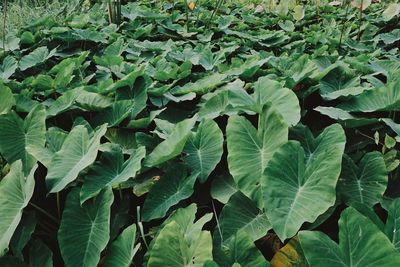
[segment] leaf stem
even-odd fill
[[[29,206],[30,205],[36,209],[40,212],[45,215],[49,218],[54,222],[58,224],[59,224],[59,220],[55,217],[40,207],[35,204],[31,202],[29,202]]]

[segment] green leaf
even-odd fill
[[[49,52],[48,48],[44,46],[42,47],[36,48],[36,49],[27,55],[21,58],[20,62],[19,63],[20,70],[23,71],[25,70],[43,63],[50,58],[55,55],[56,51],[56,48],[52,50]]]
[[[86,174],[85,179],[80,194],[81,203],[95,196],[103,189],[110,186],[116,186],[132,177],[135,177],[141,167],[141,162],[145,156],[145,148],[141,147],[134,151],[129,158],[129,159],[124,162],[124,156],[120,147],[118,146],[113,146],[111,151],[103,153],[100,161],[92,166],[88,174]]]
[[[400,92],[398,89],[400,86],[400,80],[388,83],[384,86],[363,92],[363,93],[353,98],[347,102],[340,104],[338,107],[351,112],[365,112],[384,111],[388,111],[392,110],[399,109],[400,105]]]
[[[353,208],[347,208],[341,215],[339,222],[339,246],[322,232],[300,231],[299,236],[300,242],[310,266],[318,266],[335,267],[340,266],[353,267],[357,266],[370,267],[380,266],[385,267],[392,267],[399,266],[400,262],[400,255],[395,249],[383,232],[378,229],[376,225]]]
[[[229,267],[233,266],[244,267],[269,267],[270,265],[264,257],[260,251],[255,245],[251,237],[245,232],[245,231],[241,230],[236,233],[227,241],[222,245],[218,244],[214,244],[213,254],[214,256],[214,260],[218,263],[220,267]],[[214,235],[218,233],[215,232]]]
[[[11,56],[6,56],[8,57],[5,57],[1,65],[0,66],[0,79],[7,81],[9,77],[11,77],[15,72],[18,67],[18,66],[17,62],[15,58]]]
[[[382,15],[385,21],[389,21],[390,20],[394,17],[398,15],[399,15],[400,11],[400,4],[398,3],[392,2],[394,3],[390,3],[387,8],[383,11]]]
[[[75,188],[68,194],[58,234],[58,241],[60,248],[61,254],[66,266],[71,267],[85,266],[90,267],[96,267],[100,259],[100,253],[106,246],[109,240],[110,222],[110,208],[113,201],[113,194],[110,188],[104,190],[92,201],[85,203],[81,206],[80,201],[80,188]]]
[[[195,173],[188,176],[186,170],[179,163],[171,168],[165,175],[161,175],[160,179],[151,189],[145,200],[142,212],[142,220],[147,222],[154,219],[161,218],[165,216],[170,207],[177,204],[182,200],[191,196],[193,192],[193,186],[199,173]]]
[[[399,222],[400,218],[400,198],[396,198],[390,202],[387,209],[388,213],[388,215],[384,229],[384,231],[391,242],[396,249],[400,252],[400,226],[398,222]]]
[[[1,49],[2,48],[6,51],[14,51],[20,48],[20,38],[19,38],[15,36],[15,32],[9,32],[5,37],[5,42],[3,42],[3,37],[1,41],[0,40],[1,45]]]
[[[23,259],[22,251],[30,239],[33,232],[34,232],[36,225],[36,217],[34,212],[26,212],[22,217],[22,219],[20,223],[14,233],[10,242],[10,247],[13,254],[14,255],[22,259]]]
[[[53,267],[53,254],[51,250],[41,241],[37,239],[32,242],[30,246],[29,255],[29,267]]]
[[[258,209],[254,202],[253,202],[242,193],[240,191],[232,195],[232,196],[222,210],[219,219],[222,237],[222,244],[224,242],[236,234],[239,230],[243,230],[252,241],[255,241],[266,235],[271,226],[266,215],[262,211]]]
[[[262,181],[262,193],[267,216],[271,223],[274,230],[282,241],[289,237],[294,236],[304,222],[313,222],[330,207],[334,205],[336,197],[335,189],[340,173],[342,159],[345,143],[345,135],[341,126],[337,124],[327,127],[315,140],[311,135],[305,141],[307,145],[305,152],[298,141],[290,141],[279,148],[275,153],[266,167]]]
[[[186,83],[185,85],[181,86],[174,87],[171,91],[172,94],[177,95],[184,95],[189,93],[204,94],[209,92],[213,90],[224,83],[224,81],[227,77],[227,74],[215,73],[208,76],[206,76],[194,82],[190,83]]]
[[[386,134],[385,137],[384,143],[386,148],[390,149],[395,147],[396,144],[396,140],[390,136]]]
[[[1,98],[0,107],[0,115],[7,114],[16,103],[12,92],[10,88],[6,86],[2,83],[0,81],[0,100]]]
[[[232,176],[228,174],[224,174],[226,175],[219,176],[214,179],[212,183],[211,192],[210,191],[212,198],[213,198],[224,204],[226,204],[232,195],[238,191],[239,190]]]
[[[45,135],[46,129],[45,123],[46,113],[42,105],[36,105],[29,113],[23,121],[16,113],[12,112],[8,114],[0,116],[0,123],[1,127],[0,136],[0,152],[7,161],[8,163],[12,163],[17,160],[22,160],[25,174],[27,174],[36,162],[36,160],[28,151],[29,149],[39,147],[44,147],[46,139]]]
[[[197,267],[202,267],[207,260],[212,260],[212,240],[209,232],[201,230],[205,222],[206,222],[211,218],[207,214],[194,223],[195,215],[197,209],[195,205],[193,204],[186,208],[177,210],[169,219],[167,219],[162,228],[155,238],[150,246],[148,254],[149,258],[147,266],[150,267],[184,267],[188,266]]]
[[[318,112],[335,120],[345,127],[348,128],[360,127],[361,126],[377,123],[377,119],[376,118],[368,117],[361,117],[353,115],[348,112],[338,108],[330,107],[319,106],[313,109]]]
[[[149,167],[156,166],[169,160],[179,155],[182,151],[194,125],[197,117],[196,116],[192,118],[184,120],[176,124],[173,130],[166,140],[157,145],[154,149],[146,158],[144,162],[144,165]]]
[[[25,178],[22,162],[20,161],[16,161],[11,166],[10,172],[0,181],[0,218],[1,216],[0,225],[0,257],[4,255],[7,252],[9,243],[21,219],[23,210],[28,204],[33,194],[35,184],[34,175],[37,166],[33,166],[29,174]]]
[[[203,183],[205,182],[210,174],[214,169],[219,162],[221,158],[223,151],[223,142],[224,140],[222,132],[216,123],[212,120],[208,120],[206,121],[202,121],[198,127],[196,133],[190,135],[187,141],[183,151],[186,155],[184,159],[187,164],[195,173],[199,171],[199,181]]]
[[[282,117],[273,107],[266,105],[259,117],[259,125],[258,129],[254,128],[250,121],[240,116],[231,116],[228,121],[227,130],[228,163],[230,172],[239,188],[243,193],[251,199],[257,202],[257,206],[261,207],[261,194],[260,183],[263,173],[268,162],[277,148],[286,142],[288,137],[288,128]]]
[[[365,154],[357,166],[349,156],[345,155],[343,159],[342,170],[337,187],[338,194],[343,200],[345,202],[350,205],[354,203],[364,204],[369,207],[371,207],[380,201],[382,198],[387,186],[388,180],[386,165],[381,153],[377,152],[371,152]]]
[[[46,183],[50,193],[58,192],[65,188],[69,183],[75,180],[81,171],[92,164],[96,159],[100,143],[101,137],[105,134],[107,125],[103,125],[90,136],[87,129],[83,125],[78,125],[72,129],[66,138],[60,150],[54,155],[48,168],[48,172],[46,178]]]
[[[133,224],[126,228],[121,234],[112,244],[107,254],[104,265],[106,267],[127,267],[131,266],[132,259],[140,247],[140,243],[135,246],[136,232],[136,226],[137,225]]]

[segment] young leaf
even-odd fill
[[[80,205],[79,188],[75,188],[68,194],[58,234],[58,239],[60,250],[66,266],[75,267],[81,266],[96,267],[100,259],[100,253],[106,246],[109,240],[110,214],[110,208],[113,201],[113,194],[110,188],[104,190],[91,202],[84,203],[82,206]]]

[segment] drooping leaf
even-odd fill
[[[107,125],[103,125],[91,135],[89,135],[88,131],[84,126],[78,125],[72,129],[66,138],[60,150],[54,155],[48,168],[48,172],[46,178],[46,183],[50,193],[58,192],[65,188],[70,182],[74,181],[82,170],[89,166],[95,161],[100,143],[101,137],[105,134]]]
[[[54,56],[56,52],[56,48],[52,50],[49,52],[48,48],[44,46],[37,48],[26,56],[22,57],[19,63],[19,67],[21,71],[23,71],[30,68],[38,65],[45,62],[45,61]]]
[[[141,162],[145,156],[145,148],[141,147],[134,151],[131,155],[128,160],[124,161],[124,157],[121,148],[118,146],[113,146],[111,151],[102,154],[101,160],[92,167],[90,172],[86,176],[80,194],[80,198],[82,203],[98,194],[103,189],[109,186],[115,186],[127,180],[132,177],[135,177],[141,167]]]
[[[267,105],[263,110],[259,118],[259,126],[257,130],[250,121],[240,116],[231,116],[228,121],[227,130],[228,163],[230,171],[239,189],[247,196],[258,203],[257,206],[261,207],[261,192],[260,183],[263,173],[268,162],[277,148],[287,141],[288,132],[288,128],[281,115],[272,107]]]
[[[358,203],[371,207],[375,204],[379,202],[385,192],[388,181],[386,166],[381,153],[377,152],[371,152],[364,155],[357,166],[350,157],[344,156],[340,178],[337,187],[338,194],[347,204]]]
[[[233,194],[222,210],[220,216],[219,220],[222,237],[222,244],[231,237],[235,235],[239,230],[243,230],[252,241],[255,241],[260,238],[264,236],[272,228],[265,214],[260,210],[256,206],[249,198],[239,191],[239,192]]]
[[[7,81],[15,72],[18,67],[18,66],[17,62],[15,58],[11,56],[6,56],[8,57],[5,57],[1,65],[0,66],[0,79]]]
[[[45,134],[46,128],[45,123],[46,113],[42,105],[36,105],[29,113],[23,121],[15,112],[0,116],[0,123],[1,127],[0,136],[0,152],[7,162],[12,163],[19,159],[22,160],[25,174],[27,174],[36,162],[36,159],[27,151],[30,149],[44,147],[46,139]]]
[[[190,168],[192,168],[193,172],[199,172],[199,182],[205,182],[210,174],[214,169],[219,162],[221,158],[223,151],[223,136],[222,132],[218,126],[213,120],[208,120],[206,121],[202,121],[198,127],[196,133],[190,135],[187,141],[183,151],[186,155],[185,157],[185,161]]]
[[[345,142],[345,135],[341,126],[337,124],[328,127],[315,139],[311,136],[306,141],[308,147],[302,148],[299,142],[294,141],[290,141],[279,148],[275,153],[266,168],[262,180],[262,190],[264,205],[267,216],[271,223],[274,230],[282,241],[289,237],[294,236],[304,222],[313,222],[330,207],[334,205],[336,197],[336,193],[335,189],[339,177]]]
[[[53,267],[53,253],[41,240],[37,239],[32,242],[32,243],[30,247],[29,254],[29,267]]]
[[[194,183],[199,173],[195,173],[188,175],[184,167],[178,163],[176,166],[171,168],[165,175],[161,175],[159,181],[151,188],[149,193],[145,200],[143,208],[142,219],[144,221],[149,221],[153,219],[164,217],[169,209],[180,201],[189,197],[192,195]]]
[[[21,219],[23,210],[28,204],[33,194],[35,182],[34,177],[34,173],[36,169],[34,165],[29,174],[25,177],[22,163],[19,159],[11,165],[10,172],[0,181],[0,218],[1,216],[0,225],[0,257],[4,255],[8,250],[9,243]]]
[[[176,124],[173,130],[166,140],[157,145],[151,153],[145,158],[144,165],[150,167],[158,165],[175,157],[181,153],[190,134],[190,132],[196,121],[196,116],[192,118],[184,120]]]
[[[120,235],[112,244],[107,254],[105,261],[104,266],[109,267],[130,267],[132,260],[139,248],[140,244],[135,245],[136,233],[136,225],[134,224],[125,229]]]
[[[375,266],[394,267],[400,265],[400,255],[396,250],[384,233],[379,230],[371,221],[352,208],[347,208],[342,214],[339,223],[339,245],[329,238],[326,234],[316,231],[301,231],[299,234],[299,239],[305,255],[310,266],[322,266],[333,267],[342,266],[351,267],[360,266],[371,267]]]
[[[10,242],[10,247],[13,254],[14,255],[22,259],[23,259],[22,251],[30,239],[33,232],[34,232],[36,225],[36,217],[34,212],[28,212],[22,216],[22,219],[14,233]]]
[[[105,189],[91,202],[87,202],[80,206],[80,189],[75,187],[68,195],[63,213],[58,235],[58,241],[60,248],[61,254],[64,260],[66,266],[71,267],[83,266],[92,267],[96,267],[100,259],[100,253],[106,246],[109,239],[110,215],[110,208],[113,201],[113,194],[111,189]]]

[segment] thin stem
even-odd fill
[[[57,224],[59,224],[59,220],[49,213],[40,207],[35,204],[31,202],[29,202],[29,206],[30,205],[36,209],[40,212],[45,215],[49,218],[54,222]]]
[[[357,39],[359,42],[361,35],[361,27],[362,23],[363,5],[363,0],[361,0],[361,4],[359,16],[359,25],[358,30]]]
[[[5,45],[6,31],[6,27],[7,11],[8,2],[9,1],[5,0],[3,1],[4,9],[3,7],[4,13],[3,28],[3,48],[5,51]]]
[[[60,197],[59,192],[56,193],[57,207],[57,212],[58,218],[61,218],[61,214],[60,201]]]
[[[215,207],[214,202],[215,201],[211,200],[212,202],[213,212],[215,216],[217,224],[217,226],[221,240],[221,244],[225,243],[223,241],[223,237],[222,232],[220,226],[219,220],[217,215]]]
[[[347,22],[347,18],[349,9],[350,3],[349,1],[346,1],[346,8],[345,15],[345,19],[343,23],[341,31],[340,38],[338,46],[338,48],[340,48],[342,41],[344,31],[346,22]]]

